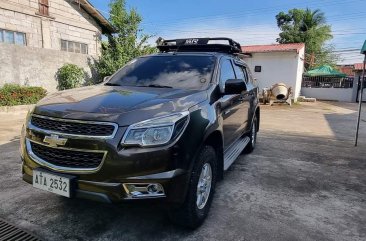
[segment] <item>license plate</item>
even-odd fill
[[[33,187],[53,193],[67,197],[70,197],[70,178],[65,177],[63,176],[57,175],[42,171],[37,170],[33,170]]]

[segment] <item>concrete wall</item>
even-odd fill
[[[50,92],[56,91],[57,83],[55,76],[58,69],[65,63],[72,63],[84,68],[87,73],[91,76],[91,70],[88,65],[88,61],[98,57],[100,48],[100,38],[101,28],[90,15],[80,8],[78,4],[71,0],[49,0],[49,16],[43,16],[39,15],[39,7],[38,0],[0,0],[0,28],[3,29],[26,33],[26,46],[18,46],[0,42],[0,87],[5,83],[27,84],[34,86],[41,86],[45,88]],[[88,44],[88,55],[79,53],[72,53],[61,51],[61,39]]]
[[[305,48],[302,48],[299,52],[296,58],[297,58],[297,65],[296,82],[296,86],[294,91],[295,95],[295,98],[299,97],[301,90],[302,79],[304,71],[305,50]]]
[[[49,92],[53,92],[57,90],[57,81],[55,77],[57,70],[66,63],[74,63],[83,68],[88,73],[89,77],[94,77],[90,68],[88,62],[93,60],[91,56],[81,54],[71,53],[54,50],[31,47],[23,46],[11,45],[0,43],[0,86],[6,83],[14,83],[22,85],[39,86],[46,88]]]
[[[27,46],[34,47],[60,50],[61,39],[88,44],[88,53],[94,56],[99,54],[101,28],[92,17],[71,0],[49,0],[49,17],[45,17],[38,14],[39,10],[38,0],[0,0],[0,28],[9,30],[22,32],[26,34],[27,42]]]
[[[336,101],[353,102],[354,95],[353,90],[353,88],[302,88],[301,90],[301,94],[307,97],[310,97],[315,98],[321,100],[332,100]]]
[[[244,59],[249,66],[253,74],[254,78],[256,78],[260,89],[267,87],[268,88],[275,84],[280,82],[284,83],[289,87],[293,87],[293,95],[295,99],[300,95],[302,77],[304,64],[303,60],[304,56],[304,48],[298,53],[294,52],[277,52],[257,53],[253,53],[251,57]],[[255,66],[262,66],[261,72],[255,72],[254,69]]]
[[[303,87],[301,90],[301,94],[307,97],[311,97],[316,98],[322,100],[330,100],[339,101],[352,102],[356,102],[357,96],[359,93],[357,92],[358,86],[358,81],[360,78],[361,73],[360,72],[356,72],[354,76],[353,87],[354,88],[307,88]],[[366,89],[364,89],[363,92],[364,99],[366,99]]]

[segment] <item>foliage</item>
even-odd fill
[[[308,9],[293,9],[288,11],[288,13],[281,12],[276,16],[277,24],[281,31],[277,40],[280,43],[305,43],[306,51],[306,59],[310,59],[306,65],[307,68],[319,66],[324,64],[333,65],[334,66],[339,57],[332,52],[334,46],[326,45],[327,41],[332,39],[333,37],[331,33],[331,26],[326,24],[326,20],[323,12],[318,9],[313,11],[307,8]]]
[[[58,89],[61,90],[69,89],[79,87],[81,86],[81,84],[85,77],[85,71],[80,67],[74,64],[65,64],[58,70],[56,74],[58,82]]]
[[[0,89],[0,106],[9,106],[27,104],[35,104],[41,99],[46,96],[46,90],[41,87],[33,87],[21,86],[14,84],[6,84],[1,88]]]
[[[142,20],[141,16],[137,13],[135,9],[126,10],[125,0],[111,0],[110,5],[110,17],[109,19],[116,32],[115,34],[107,34],[108,41],[103,41],[102,43],[101,58],[97,61],[95,66],[101,78],[112,74],[131,60],[139,56],[149,54],[155,52],[156,48],[147,44],[148,39],[152,36],[141,33],[141,29],[138,28]]]
[[[340,56],[339,55],[334,53],[334,49],[335,50],[333,45],[326,45],[328,46],[324,46],[320,49],[322,50],[316,54],[314,54],[315,58],[314,59],[314,63],[312,66],[308,66],[314,68],[325,65],[328,65],[334,68],[338,67],[337,66],[337,62],[340,60]]]

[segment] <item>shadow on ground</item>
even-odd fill
[[[176,239],[189,240],[363,240],[366,236],[366,179],[366,148],[351,148],[348,141],[286,133],[265,131],[259,133],[259,142],[256,150],[251,155],[242,155],[226,173],[224,180],[218,184],[210,215],[202,227],[194,231],[186,230],[172,225],[166,216],[164,207],[149,203],[108,205],[84,200],[68,199],[35,189],[21,180],[18,140],[0,146],[0,216],[5,219],[37,234],[46,240],[172,240]]]
[[[324,113],[324,117],[332,130],[334,135],[336,139],[341,140],[348,140],[354,142],[355,138],[356,131],[356,127],[358,112],[357,106],[353,103],[348,103],[328,102],[326,104],[344,109],[346,109],[348,113]],[[359,140],[360,146],[366,146],[366,105],[363,105],[364,109],[361,114],[361,118],[359,130]]]
[[[21,180],[21,165],[19,153],[19,140],[15,138],[14,140],[6,144],[0,146],[0,158],[1,162],[0,169],[0,216],[5,219],[12,221],[24,228],[34,232],[47,240],[88,240],[93,239],[138,240],[147,239],[151,240],[164,239],[170,239],[168,234],[172,233],[185,236],[190,234],[190,231],[172,225],[168,220],[165,208],[161,205],[149,202],[132,203],[115,204],[117,205],[99,203],[86,200],[64,198],[42,191],[35,189],[30,185]],[[164,230],[163,234],[160,230]]]

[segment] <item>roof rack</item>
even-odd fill
[[[157,47],[160,52],[186,52],[190,51],[197,52],[220,52],[232,54],[238,53],[242,52],[240,44],[229,38],[221,37],[214,38],[200,38],[178,39],[166,40],[159,38],[157,42]],[[226,41],[229,43],[221,43]]]

